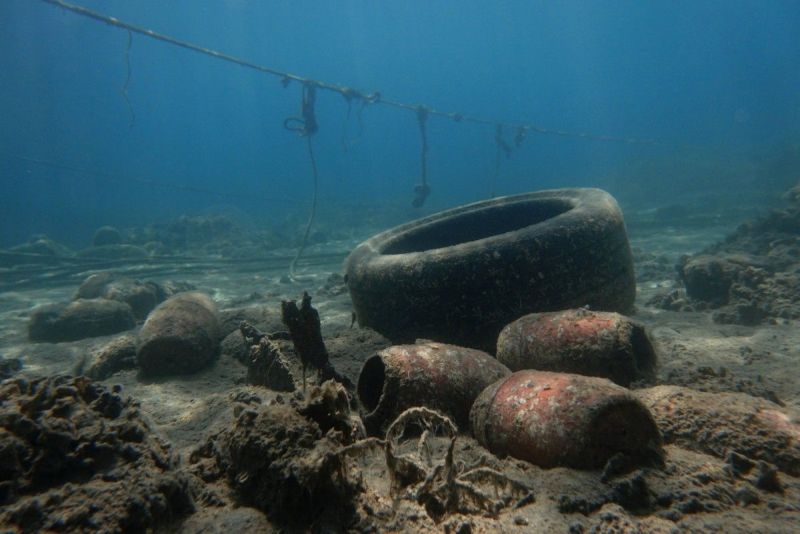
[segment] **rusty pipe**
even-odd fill
[[[470,422],[473,435],[487,449],[501,457],[510,456],[545,467],[564,466],[587,469],[602,468],[611,457],[619,453],[635,458],[651,458],[653,452],[660,449],[661,437],[657,425],[647,408],[626,389],[602,378],[541,371],[519,371],[490,385],[477,398],[470,412]]]
[[[383,430],[403,411],[414,406],[423,406],[443,412],[452,418],[461,429],[468,429],[469,411],[476,397],[490,384],[511,373],[508,369],[487,353],[477,350],[440,343],[425,342],[417,344],[392,346],[378,352],[367,360],[360,371],[357,387],[358,397],[367,412],[364,419],[367,429],[374,434]]]
[[[585,309],[572,309],[558,312],[537,313],[526,315],[507,325],[500,333],[497,343],[497,359],[514,371],[529,369],[573,373],[607,378],[620,385],[627,387],[633,382],[639,380],[652,381],[655,375],[656,363],[656,353],[643,325],[617,313],[592,311]]]

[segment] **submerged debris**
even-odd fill
[[[209,439],[207,443],[193,453],[190,460],[207,480],[222,476],[233,490],[238,502],[264,511],[273,522],[295,529],[348,525],[354,511],[353,500],[359,484],[345,475],[338,449],[360,436],[354,431],[347,438],[344,432],[338,430],[349,416],[348,402],[340,402],[338,390],[325,392],[312,388],[310,400],[293,403],[247,404],[242,406],[233,427]],[[323,433],[320,423],[329,429]],[[215,466],[208,466],[210,459]]]
[[[177,461],[168,444],[156,437],[140,413],[138,404],[130,399],[123,399],[118,388],[108,389],[82,377],[74,378],[57,376],[29,381],[22,379],[7,380],[0,388],[0,524],[29,531],[75,531],[138,532],[157,527],[194,510],[188,478],[176,471]]]
[[[300,307],[293,301],[282,301],[282,316],[284,324],[289,328],[293,344],[302,364],[302,383],[305,390],[306,370],[308,364],[317,369],[320,381],[333,379],[352,389],[353,385],[347,377],[338,373],[330,363],[328,353],[322,337],[319,313],[311,305],[311,297],[304,291]]]
[[[406,409],[417,406],[424,406],[444,412],[464,431],[469,427],[469,410],[478,395],[489,385],[510,373],[507,367],[488,354],[479,350],[441,343],[429,342],[420,342],[413,345],[396,345],[383,349],[372,355],[364,364],[358,378],[358,397],[367,412],[364,419],[369,431],[376,434],[385,430],[390,423]]]
[[[321,387],[311,387],[307,396],[296,395],[289,400],[262,404],[246,398],[234,426],[211,438],[190,456],[194,470],[205,480],[223,479],[231,486],[239,503],[261,509],[277,524],[291,529],[382,530],[409,514],[420,514],[433,524],[460,514],[496,517],[501,511],[533,502],[533,494],[526,485],[484,465],[467,468],[456,458],[456,427],[450,419],[435,411],[421,407],[409,409],[399,416],[390,427],[384,439],[366,438],[359,418],[350,411],[347,390],[335,381],[327,381]]]
[[[266,387],[273,390],[290,392],[296,389],[295,383],[288,360],[276,343],[264,335],[258,342],[250,347],[247,375],[247,383]]]
[[[470,423],[473,434],[480,443],[499,456],[511,456],[544,467],[566,466],[581,469],[600,469],[616,455],[622,454],[632,459],[630,465],[650,463],[659,459],[662,440],[658,427],[648,409],[626,389],[606,379],[572,374],[529,370],[517,372],[488,386],[476,400],[470,412]]]
[[[581,308],[554,312],[537,313],[526,315],[507,325],[500,333],[497,344],[497,359],[514,371],[532,369],[580,374],[607,378],[620,385],[628,388],[633,381],[654,380],[657,356],[643,324],[617,313],[598,311]]]

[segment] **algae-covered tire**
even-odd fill
[[[631,253],[621,211],[611,194],[598,189],[558,189],[498,198],[455,208],[408,223],[381,233],[360,244],[345,261],[346,280],[359,324],[372,328],[398,344],[422,338],[494,351],[498,333],[508,323],[525,314],[585,306],[598,310],[626,313],[632,310],[635,293],[635,284]]]

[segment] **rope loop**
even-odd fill
[[[304,82],[302,87],[301,104],[301,117],[290,117],[284,120],[284,128],[290,131],[293,131],[304,137],[312,137],[319,129],[315,114],[316,83],[312,82]]]

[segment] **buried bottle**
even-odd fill
[[[476,400],[470,412],[470,423],[473,435],[482,445],[499,456],[510,456],[545,467],[565,466],[584,469],[602,468],[611,457],[620,454],[634,460],[648,460],[661,448],[661,438],[657,425],[647,408],[626,389],[602,378],[541,371],[519,371],[487,387]]]
[[[357,389],[359,399],[367,411],[364,420],[367,429],[374,434],[381,431],[403,411],[414,406],[423,406],[441,411],[453,418],[460,428],[467,429],[469,422],[469,411],[476,397],[490,384],[501,378],[510,374],[509,370],[490,355],[478,350],[440,343],[426,342],[413,345],[400,345],[392,346],[378,352],[366,361],[359,375]]]

